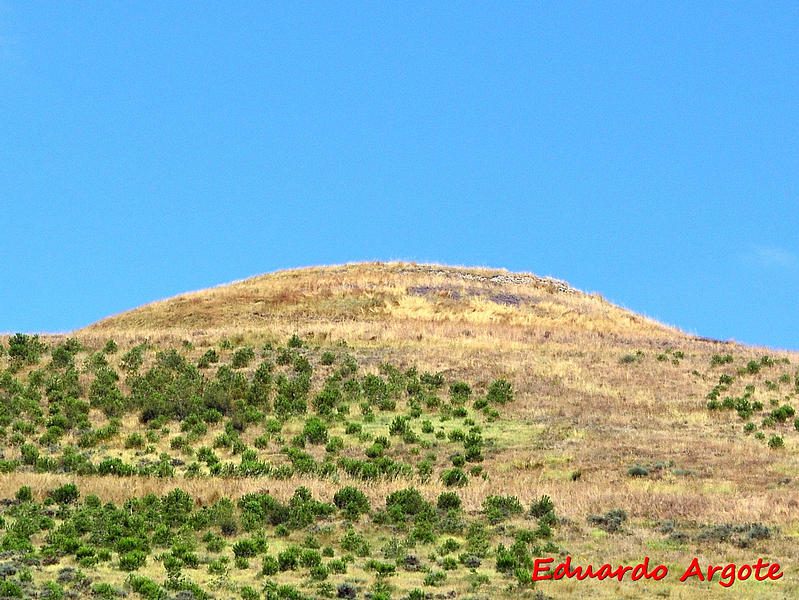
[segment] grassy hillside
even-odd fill
[[[799,494],[797,490],[799,423],[793,409],[798,388],[797,355],[696,338],[620,308],[556,280],[504,271],[396,263],[371,263],[278,272],[145,305],[64,336],[4,336],[0,353],[0,497],[10,499],[2,510],[8,587],[1,594],[112,597],[123,591],[147,597],[289,598],[310,597],[406,598],[439,597],[706,597],[781,598],[799,596]],[[529,581],[535,558],[568,556],[577,564],[635,565],[646,557],[671,569],[663,581]],[[785,577],[777,581],[739,581],[729,590],[715,582],[677,581],[695,555],[705,564],[751,563],[760,558],[781,563]]]

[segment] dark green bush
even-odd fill
[[[541,518],[550,513],[554,513],[554,503],[548,495],[543,495],[540,499],[532,504],[529,511],[530,516],[534,518]]]
[[[17,598],[24,598],[22,590],[19,585],[12,581],[5,579],[0,582],[0,596],[8,598],[16,597]]]
[[[279,571],[296,570],[299,565],[299,560],[302,550],[296,546],[288,546],[285,550],[279,553],[277,557]]]
[[[371,507],[367,497],[362,491],[357,488],[350,486],[346,486],[337,491],[334,495],[334,503],[339,509],[344,511],[351,518],[357,518],[359,514],[363,514],[368,513]]]
[[[458,381],[450,385],[450,390],[451,400],[453,404],[462,404],[466,402],[470,399],[472,392],[471,387],[464,382]]]
[[[243,539],[235,542],[232,548],[235,557],[241,557],[248,558],[256,556],[258,552],[258,545],[254,540],[248,539]]]
[[[486,397],[489,403],[502,405],[513,401],[513,392],[510,383],[503,379],[497,379],[491,383],[488,389]]]
[[[452,486],[462,487],[468,484],[468,476],[459,468],[455,467],[453,468],[442,471],[441,476],[441,481],[448,487],[454,487]]]
[[[495,524],[512,516],[523,513],[524,510],[517,496],[509,496],[489,495],[483,502],[483,511],[490,522]]]
[[[28,486],[21,486],[17,491],[15,495],[16,500],[20,502],[29,502],[33,500],[32,489]]]
[[[79,491],[76,485],[72,484],[65,484],[48,492],[48,496],[52,498],[56,502],[60,504],[67,504],[75,502],[79,496]]]
[[[246,367],[254,360],[255,356],[254,350],[248,346],[244,348],[239,348],[233,355],[231,363],[231,367],[235,369]]]
[[[306,421],[303,431],[303,436],[307,439],[309,443],[318,445],[327,443],[328,439],[328,431],[326,426],[322,420],[316,417],[312,417]]]
[[[146,564],[147,555],[144,551],[132,550],[119,555],[119,568],[124,571],[132,571],[137,570]]]
[[[782,448],[784,445],[784,441],[782,437],[778,435],[772,435],[768,441],[768,446],[773,449]]]
[[[779,408],[771,411],[771,417],[775,420],[779,422],[784,422],[795,415],[795,411],[793,407],[789,404],[785,404]]]
[[[35,364],[39,362],[40,356],[48,350],[45,345],[39,338],[38,334],[32,336],[21,333],[16,333],[8,339],[9,346],[8,353],[11,358],[26,362],[28,364]]]
[[[441,510],[447,511],[450,510],[457,510],[461,508],[461,500],[457,493],[453,492],[443,492],[438,496],[437,503],[437,507]]]

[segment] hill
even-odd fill
[[[166,501],[175,486],[187,492],[199,511],[229,498],[239,506],[224,518],[236,523],[226,550],[196,550],[200,571],[178,560],[178,573],[223,598],[248,586],[267,597],[290,597],[293,592],[265,587],[256,565],[216,566],[235,543],[263,536],[276,558],[314,535],[335,554],[358,555],[340,535],[360,535],[372,548],[345,572],[279,569],[267,580],[312,595],[337,594],[345,583],[376,596],[403,598],[414,591],[469,597],[507,595],[567,597],[589,593],[594,597],[653,597],[681,593],[720,598],[726,588],[701,582],[650,581],[525,583],[535,556],[571,556],[576,563],[635,564],[647,555],[681,573],[697,552],[712,562],[746,562],[767,555],[783,563],[787,575],[779,583],[737,582],[736,597],[789,597],[799,591],[795,537],[799,532],[797,480],[799,437],[793,407],[799,384],[797,355],[698,338],[633,313],[555,279],[498,270],[395,263],[368,263],[283,271],[163,300],[102,320],[69,336],[3,337],[1,433],[8,442],[0,468],[0,496],[12,498],[29,485],[34,504],[58,486],[73,483],[85,494],[121,504],[150,493]],[[298,487],[345,512],[333,496],[346,485],[363,491],[369,516],[336,515],[296,497]],[[151,558],[146,575],[164,590],[180,591],[169,573],[169,560]],[[112,563],[87,561],[113,584],[136,590],[135,580],[124,585],[120,550]],[[35,575],[37,583],[60,565],[81,566],[79,556],[51,542],[36,551],[58,555],[60,563]],[[461,508],[449,512],[441,507],[441,495],[455,491]],[[239,499],[247,494],[261,506],[257,524]],[[141,534],[153,547],[156,529]],[[307,517],[288,516],[301,504]],[[409,496],[409,486],[420,492],[419,502]]]

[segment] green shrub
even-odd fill
[[[793,407],[789,404],[785,404],[779,408],[771,411],[771,417],[775,420],[779,422],[784,422],[795,415],[795,411]]]
[[[249,347],[237,349],[233,355],[231,363],[231,367],[235,369],[246,367],[254,360],[255,356],[254,350]]]
[[[332,365],[335,361],[336,357],[334,352],[330,351],[324,351],[321,356],[320,361],[322,365]]]
[[[278,561],[275,557],[270,555],[263,556],[262,563],[261,574],[267,576],[271,576],[276,574],[280,569],[280,565]]]
[[[206,351],[199,359],[197,364],[198,368],[203,369],[207,368],[213,363],[218,363],[220,359],[218,353],[213,348]]]
[[[49,581],[44,584],[43,588],[44,588],[41,598],[44,600],[62,600],[64,597],[65,591],[63,587],[57,583],[53,581]]]
[[[12,581],[5,579],[0,582],[0,596],[9,598],[11,597],[24,598],[22,590],[19,585]]]
[[[299,558],[301,554],[301,548],[294,546],[290,546],[278,554],[277,558],[279,569],[280,571],[295,570],[297,569],[299,562]]]
[[[243,586],[240,591],[243,600],[260,600],[260,594],[256,590],[249,586]]]
[[[160,600],[165,599],[166,595],[160,586],[154,581],[146,577],[138,577],[134,576],[128,580],[132,590],[140,595],[147,600]]]
[[[52,498],[57,504],[68,504],[76,501],[79,496],[79,491],[76,485],[72,484],[66,484],[48,492],[48,496]]]
[[[534,518],[541,518],[550,513],[554,513],[554,503],[548,495],[543,495],[540,499],[532,504],[529,511],[530,516]]]
[[[23,361],[29,364],[35,364],[39,362],[40,356],[48,350],[45,345],[39,338],[38,334],[31,336],[21,333],[17,333],[9,338],[8,343],[9,344],[8,353],[11,358]]]
[[[136,550],[132,550],[119,555],[119,568],[124,571],[133,571],[140,568],[146,564],[147,555],[144,551]]]
[[[342,549],[349,552],[353,552],[362,557],[370,555],[370,548],[368,542],[361,536],[356,533],[354,529],[349,528],[343,537],[340,543]]]
[[[326,426],[322,420],[317,417],[312,417],[306,421],[303,431],[303,436],[307,439],[309,443],[318,445],[321,444],[326,444],[328,441],[328,431]]]
[[[396,565],[394,564],[383,562],[372,559],[367,561],[365,565],[367,569],[375,571],[376,575],[383,577],[392,574],[396,571]]]
[[[513,401],[513,392],[510,383],[503,379],[497,379],[491,383],[488,389],[486,397],[489,403],[502,405]]]
[[[442,571],[434,572],[428,573],[423,580],[423,584],[427,586],[439,586],[444,584],[447,579],[447,575]]]
[[[782,437],[778,435],[772,435],[768,441],[768,446],[773,449],[782,448],[784,445],[784,441]]]
[[[39,456],[39,452],[37,447],[31,444],[24,444],[20,446],[20,451],[22,463],[26,465],[34,465]]]
[[[334,503],[338,508],[346,513],[349,518],[357,518],[359,514],[363,514],[368,513],[371,507],[367,497],[362,491],[357,488],[350,486],[346,486],[337,491],[334,495]]]
[[[733,359],[732,355],[728,354],[722,355],[714,354],[711,359],[711,366],[715,366],[727,363],[732,363]]]
[[[347,564],[342,560],[332,560],[327,563],[327,567],[329,571],[335,574],[345,574],[347,571]]]
[[[258,545],[254,540],[248,539],[243,539],[235,542],[232,548],[235,557],[241,557],[248,558],[256,556],[258,552]]]
[[[488,495],[483,502],[483,511],[490,522],[495,524],[512,516],[523,513],[524,510],[517,496],[510,496]]]
[[[453,404],[462,404],[466,402],[470,399],[472,392],[471,387],[464,382],[458,381],[450,385],[450,390],[451,400]]]
[[[468,477],[464,471],[459,468],[456,467],[448,469],[441,472],[441,481],[448,487],[454,487],[452,486],[462,487],[468,484]]]
[[[649,471],[644,467],[640,465],[634,465],[628,469],[627,474],[632,477],[645,477],[649,475]]]
[[[459,510],[461,507],[461,500],[457,493],[453,492],[443,492],[438,496],[437,503],[437,508],[444,511],[453,510]]]
[[[21,486],[17,491],[15,495],[16,500],[22,503],[29,502],[33,500],[32,490],[31,490],[30,486]]]
[[[299,559],[301,566],[308,568],[315,567],[321,565],[321,554],[316,550],[310,549],[306,549],[301,551]]]

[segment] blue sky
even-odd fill
[[[552,276],[695,334],[799,350],[799,195],[799,4],[786,2],[496,3],[248,3],[0,2],[0,217],[1,222],[0,331],[67,331],[149,301],[281,268],[377,259],[398,259],[502,267]]]

